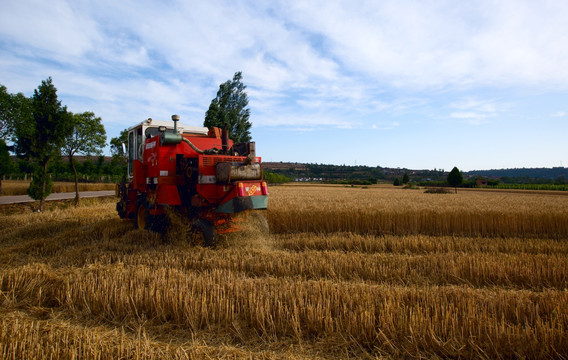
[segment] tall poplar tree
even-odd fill
[[[247,108],[248,104],[248,97],[245,90],[247,86],[242,83],[242,72],[236,72],[231,82],[230,80],[220,85],[217,95],[211,102],[210,106],[206,113],[204,124],[207,127],[215,127],[226,128],[229,132],[229,137],[236,143],[251,141],[250,129],[252,124],[249,120],[251,110]]]
[[[57,91],[50,76],[35,90],[32,99],[32,116],[28,122],[20,125],[22,129],[17,139],[17,151],[32,160],[35,165],[35,169],[32,181],[27,191],[31,198],[40,201],[39,211],[43,211],[44,200],[51,192],[52,182],[47,173],[48,164],[56,157],[60,156],[60,150],[73,129],[73,120],[71,115],[57,98]]]

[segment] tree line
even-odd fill
[[[2,194],[2,177],[13,172],[32,173],[32,180],[27,192],[30,197],[40,201],[39,210],[43,210],[44,200],[51,192],[54,177],[69,173],[69,168],[75,180],[75,203],[78,204],[80,200],[78,188],[79,174],[91,174],[95,170],[98,175],[107,175],[126,174],[126,165],[123,145],[127,140],[127,129],[123,130],[119,136],[110,140],[110,148],[114,159],[109,163],[105,163],[102,153],[107,141],[106,132],[101,119],[92,112],[72,113],[58,100],[56,87],[50,77],[43,81],[29,98],[22,93],[10,94],[5,86],[0,85],[0,194]],[[205,115],[204,126],[216,126],[227,130],[230,138],[236,143],[251,141],[251,126],[246,87],[242,81],[242,72],[236,72],[232,79],[221,84],[217,93]],[[81,162],[74,161],[76,155],[99,155],[95,164],[88,160]],[[62,157],[68,159],[68,167],[61,162]],[[17,162],[12,161],[10,153],[16,154]]]
[[[67,158],[74,174],[76,194],[75,203],[79,204],[78,175],[74,160],[74,155],[100,155],[106,143],[106,132],[101,119],[92,112],[72,113],[58,99],[57,90],[50,77],[43,81],[29,98],[20,93],[16,94],[9,94],[5,86],[0,85],[0,193],[2,177],[12,169],[12,162],[10,158],[10,151],[16,155],[26,165],[33,175],[27,193],[32,199],[40,201],[39,210],[43,210],[44,200],[51,192],[53,182],[48,173],[50,165],[63,156]]]

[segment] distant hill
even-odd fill
[[[263,162],[263,168],[267,171],[272,172],[286,176],[297,181],[329,181],[360,180],[392,181],[395,178],[402,178],[406,172],[414,181],[435,180],[443,180],[448,173],[441,170],[415,170],[400,168],[385,168],[378,166],[372,167],[361,165],[357,166],[343,165],[282,162]]]
[[[397,178],[401,178],[406,172],[412,181],[418,182],[425,181],[445,181],[448,173],[442,169],[426,170],[418,170],[414,169],[360,166],[300,163],[294,162],[264,162],[263,166],[265,170],[286,176],[299,181],[319,180],[324,181],[359,180],[374,179],[380,181],[391,181]],[[498,179],[503,182],[514,183],[534,183],[559,181],[563,184],[568,178],[568,168],[562,167],[555,167],[551,168],[531,168],[509,169],[476,170],[464,172],[464,177],[469,180],[478,177],[484,177],[490,179]]]
[[[523,168],[503,169],[481,170],[475,170],[464,173],[469,176],[479,176],[491,178],[516,178],[520,179],[524,178],[533,179],[543,179],[554,180],[563,177],[568,181],[568,168],[564,167],[555,167],[551,168]]]

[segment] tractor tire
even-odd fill
[[[150,215],[150,220],[149,229],[155,232],[159,233],[164,234],[167,229],[168,225],[168,220],[167,215],[163,214],[161,215]]]
[[[145,206],[141,204],[141,205],[138,206],[136,214],[135,224],[135,228],[138,229],[149,229],[150,225],[149,216],[148,212]]]
[[[217,234],[213,224],[206,220],[201,218],[198,218],[192,222],[192,227],[196,233],[198,233],[201,238],[202,242],[202,246],[207,247],[215,247],[217,244]]]
[[[166,215],[151,215],[149,212],[147,207],[143,204],[138,206],[136,215],[135,228],[138,229],[150,230],[155,232],[162,233],[166,230],[168,224]]]

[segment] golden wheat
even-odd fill
[[[189,245],[182,225],[164,235],[133,229],[133,224],[116,217],[113,200],[94,202],[75,208],[63,208],[38,214],[28,213],[0,216],[0,358],[82,358],[93,359],[128,358],[346,358],[351,357],[568,358],[568,243],[561,227],[550,219],[566,220],[566,197],[471,192],[464,194],[439,196],[404,190],[296,187],[272,188],[268,221],[279,233],[269,235],[261,231],[226,236],[215,251]],[[390,216],[393,222],[389,231],[377,231],[375,217]],[[426,215],[419,221],[406,221],[424,210]],[[500,221],[483,219],[488,214],[501,214]],[[556,227],[544,231],[539,221]],[[449,224],[440,220],[450,215]]]
[[[272,190],[269,209],[269,220],[272,231],[277,233],[296,232],[305,232],[328,233],[346,231],[361,234],[391,234],[398,235],[417,234],[495,237],[504,236],[557,238],[562,239],[568,238],[568,202],[565,196],[543,196],[532,194],[477,192],[469,192],[440,196],[409,190],[396,190],[374,189],[313,187],[300,191],[293,187],[278,187]]]

